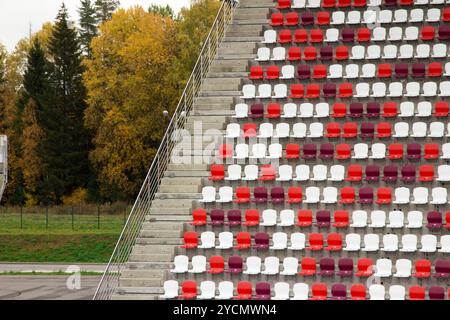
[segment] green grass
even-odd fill
[[[0,273],[0,277],[3,276],[67,276],[73,274],[64,272],[60,271],[62,272],[6,272]],[[79,273],[82,276],[99,276],[103,274],[99,272],[91,272],[83,271]]]

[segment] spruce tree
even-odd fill
[[[95,5],[96,14],[98,22],[98,23],[102,23],[106,21],[111,19],[113,12],[117,9],[120,4],[120,0],[96,0]]]
[[[86,105],[86,91],[82,81],[82,54],[76,30],[69,26],[67,10],[63,4],[57,16],[49,43],[49,52],[52,62],[50,78],[51,95],[38,114],[38,120],[44,132],[44,136],[41,153],[47,169],[45,177],[44,187],[48,196],[46,202],[58,202],[63,195],[68,195],[76,189],[86,185],[89,167],[88,160],[88,154],[89,138],[83,124],[83,116]]]
[[[90,47],[92,39],[97,35],[97,23],[96,10],[92,1],[90,0],[81,0],[81,6],[78,11],[79,12],[80,20],[79,19],[80,29],[79,33],[80,35],[80,42],[83,49],[86,54],[90,57],[91,55],[91,49]]]

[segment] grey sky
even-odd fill
[[[13,50],[18,40],[27,36],[31,25],[32,32],[39,30],[44,22],[53,21],[63,0],[0,0],[0,43],[4,44],[10,52]],[[177,12],[183,7],[189,5],[190,0],[121,0],[121,7],[128,7],[136,5],[140,5],[146,8],[153,3],[163,5],[168,4]],[[78,19],[77,9],[79,5],[80,0],[64,0],[70,14],[72,20]]]

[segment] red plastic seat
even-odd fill
[[[341,128],[339,123],[335,122],[331,122],[326,125],[326,132],[325,137],[330,138],[336,138],[340,137],[341,133]]]
[[[252,296],[252,291],[253,291],[251,282],[245,281],[239,281],[237,285],[237,295],[235,298],[235,299],[240,300],[250,300]]]
[[[341,160],[345,160],[350,158],[351,156],[351,146],[348,144],[344,144],[346,143],[337,145],[336,150],[337,154],[336,159]]]
[[[351,0],[338,0],[338,2],[337,7],[340,8],[347,8],[351,6]]]
[[[298,212],[298,221],[297,226],[304,227],[310,227],[312,224],[313,219],[313,215],[312,210],[306,209],[300,209]]]
[[[197,285],[195,281],[187,280],[182,283],[182,295],[178,298],[185,299],[193,299],[197,297]]]
[[[398,106],[396,102],[385,102],[383,105],[383,117],[387,118],[396,117],[398,113]]]
[[[316,260],[315,258],[305,257],[303,258],[302,259],[300,264],[301,266],[301,270],[299,273],[299,275],[308,276],[314,276],[316,273],[317,269]]]
[[[400,5],[403,6],[409,6],[413,4],[414,0],[400,0]]]
[[[288,26],[294,26],[298,25],[299,21],[299,16],[297,12],[288,12],[286,16],[286,20],[285,25]]]
[[[356,7],[363,7],[367,5],[366,1],[368,0],[354,0],[353,3],[353,5],[351,6]]]
[[[380,138],[384,138],[391,137],[392,132],[392,128],[391,123],[387,122],[381,122],[377,124],[377,137]]]
[[[378,65],[378,78],[390,78],[392,75],[392,68],[391,64],[387,63],[383,63]]]
[[[308,237],[309,246],[305,249],[307,250],[316,251],[322,250],[324,245],[324,243],[323,234],[319,233],[310,233]]]
[[[343,83],[339,85],[339,95],[337,95],[341,98],[345,98],[352,97],[353,95],[353,87],[351,83]]]
[[[325,250],[330,251],[341,251],[342,249],[342,235],[337,233],[329,233],[327,237],[327,246],[325,249]]]
[[[267,114],[264,116],[267,118],[280,118],[281,114],[281,105],[278,103],[269,103],[267,107]]]
[[[224,258],[221,256],[211,256],[210,261],[210,268],[207,272],[211,274],[222,274],[224,271],[224,264],[225,266]]]
[[[351,297],[352,300],[366,300],[366,286],[365,286],[362,284],[353,284],[350,289]]]
[[[248,203],[250,202],[251,194],[250,188],[245,186],[241,186],[236,188],[236,196],[234,202],[237,203]]]
[[[300,157],[300,146],[297,144],[287,144],[286,147],[286,159],[299,159]]]
[[[313,79],[323,79],[327,77],[327,70],[326,66],[322,64],[317,64],[319,65],[315,65],[313,69]]]
[[[363,169],[361,165],[357,164],[352,164],[348,166],[347,172],[347,176],[346,181],[357,182],[363,181],[362,180]]]
[[[305,29],[297,29],[294,34],[294,43],[305,43],[308,41],[308,37],[307,30]]]
[[[306,90],[306,95],[305,97],[310,99],[313,98],[319,98],[320,94],[320,85],[318,84],[308,84]]]
[[[236,240],[237,244],[235,247],[235,249],[243,250],[244,249],[249,249],[251,246],[251,234],[248,232],[239,232],[236,236]]]
[[[309,47],[305,47],[304,50],[303,54],[304,54],[303,58],[305,61],[309,61],[316,60],[317,58],[317,51],[316,47],[307,46]]]
[[[450,22],[450,8],[444,8],[442,14],[442,21],[445,22]]]
[[[257,127],[256,123],[245,123],[243,126],[243,137],[246,138],[251,138],[256,137],[257,133]]]
[[[288,43],[292,42],[292,34],[291,30],[283,29],[284,30],[280,30],[278,34],[278,42],[281,43]]]
[[[205,209],[200,208],[195,210],[194,210],[192,214],[193,220],[191,223],[191,225],[196,226],[203,226],[207,224],[207,213]]]
[[[433,62],[428,65],[428,77],[441,77],[443,72],[442,64],[438,62]]]
[[[371,37],[371,32],[369,28],[359,28],[357,32],[357,41],[360,42],[366,42],[370,41]]]
[[[301,48],[299,47],[290,47],[288,51],[288,56],[287,60],[290,61],[297,61],[301,60]]]
[[[324,8],[334,8],[336,5],[336,0],[323,0],[321,4],[321,7]]]
[[[390,204],[392,201],[392,192],[391,188],[385,187],[379,187],[377,191],[377,201],[375,201],[379,204]]]
[[[274,80],[279,79],[280,75],[280,70],[278,66],[269,66],[267,69],[267,74],[266,79],[270,80]]]
[[[392,143],[394,144],[390,144],[388,148],[389,155],[388,156],[389,159],[402,159],[403,157],[403,145],[400,143]]]
[[[340,61],[343,60],[348,60],[349,58],[349,51],[347,46],[338,46],[336,47],[335,56],[336,60]]]
[[[431,264],[430,260],[424,259],[420,259],[422,260],[416,260],[415,263],[415,272],[413,275],[414,277],[419,278],[429,278],[431,273]]]
[[[439,157],[440,152],[438,144],[428,143],[430,144],[425,144],[424,149],[424,158],[428,160],[432,160],[440,158]]]
[[[419,181],[424,182],[430,182],[434,180],[434,174],[435,174],[433,165],[421,165],[419,168]]]
[[[330,12],[326,11],[319,11],[316,16],[316,25],[329,25],[330,23]]]
[[[323,31],[320,29],[312,29],[310,32],[310,43],[318,43],[323,42]]]
[[[304,94],[304,85],[302,84],[294,83],[296,84],[292,84],[290,88],[291,92],[289,97],[293,99],[298,99],[303,98]]]
[[[346,122],[343,127],[343,132],[344,130],[343,137],[346,138],[354,138],[357,136],[358,132],[358,128],[357,123],[353,122]]]
[[[340,199],[339,203],[344,204],[353,204],[355,201],[355,189],[352,187],[343,187],[340,191]]]
[[[358,271],[355,274],[356,276],[361,277],[368,277],[372,275],[373,273],[373,267],[374,263],[372,259],[368,258],[360,258],[359,260],[358,258],[357,267]]]
[[[198,244],[198,236],[197,232],[191,231],[186,231],[184,234],[183,239],[184,237],[184,244],[180,247],[187,249],[193,249],[197,248]]]
[[[438,101],[435,103],[434,114],[437,117],[447,117],[449,113],[449,103],[444,101]]]
[[[334,227],[341,228],[348,227],[349,223],[349,212],[346,210],[336,210],[334,213],[334,223],[332,223],[333,228]]]
[[[302,188],[300,187],[290,187],[288,190],[288,203],[298,203],[302,202]]]
[[[435,36],[435,28],[432,26],[423,26],[421,30],[421,39],[424,41],[430,41],[434,40]]]
[[[224,144],[219,147],[219,155],[221,159],[225,159],[232,158],[233,156],[233,146],[229,144]]]
[[[210,171],[211,173],[210,177],[208,179],[212,181],[219,181],[224,180],[225,174],[225,170],[223,165],[217,164],[213,164],[215,165],[211,165]]]
[[[275,168],[272,165],[268,164],[270,165],[265,165],[261,166],[261,174],[259,178],[259,180],[264,181],[272,181],[276,179],[276,172]]]
[[[415,285],[416,286],[411,286],[409,289],[409,300],[425,300],[425,288],[421,286]]]
[[[278,12],[271,14],[271,26],[282,26],[284,21],[284,18],[282,13]]]
[[[244,225],[247,226],[257,226],[259,225],[260,217],[259,211],[256,209],[249,209],[245,211],[245,221]]]
[[[332,108],[333,110],[332,118],[341,118],[346,117],[347,111],[347,107],[345,103],[334,103]]]
[[[259,66],[252,66],[250,70],[250,74],[249,79],[254,80],[258,80],[263,79],[264,74],[264,70],[263,67]]]
[[[312,286],[312,296],[311,300],[325,300],[327,299],[328,291],[327,287],[325,283],[314,283]]]
[[[445,218],[446,222],[446,225],[445,223],[444,228],[449,229],[450,227],[450,212],[449,210],[446,214]]]
[[[278,4],[277,4],[276,8],[281,9],[287,9],[291,7],[291,1],[289,0],[278,0]]]

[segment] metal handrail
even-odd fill
[[[7,159],[8,155],[8,141],[7,136],[0,136],[0,180],[1,178],[0,185],[0,201],[1,201],[8,179],[8,163]]]
[[[184,128],[188,118],[193,109],[195,101],[199,94],[202,87],[203,80],[208,73],[221,41],[225,34],[226,28],[232,19],[235,0],[223,0],[220,8],[209,33],[203,45],[196,63],[163,138],[128,218],[104,273],[94,295],[93,300],[108,300],[116,292],[119,286],[119,278],[141,229],[145,217],[149,212],[162,178],[169,164],[175,142],[173,138],[178,131]]]

